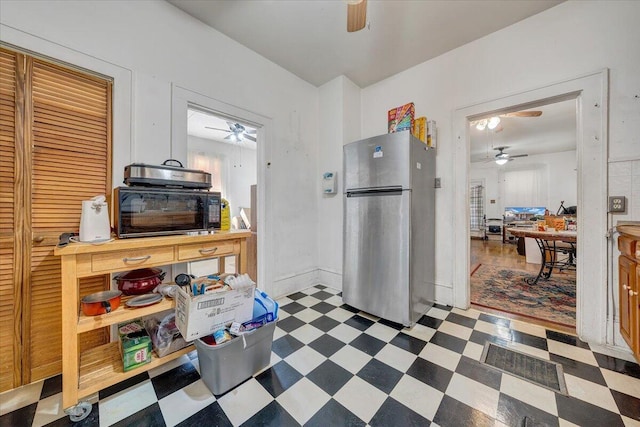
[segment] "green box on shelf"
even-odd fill
[[[118,325],[118,332],[120,339],[120,348],[123,361],[123,369],[126,372],[148,363],[151,362],[152,343],[151,339],[145,329],[141,319],[123,323]]]

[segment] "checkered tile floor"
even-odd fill
[[[273,341],[271,366],[223,395],[214,396],[200,380],[197,351],[102,391],[93,398],[93,412],[79,425],[96,426],[199,426],[203,425],[294,426],[520,426],[524,417],[534,426],[640,426],[640,368],[638,364],[590,350],[589,345],[571,336],[526,323],[497,317],[473,310],[463,311],[442,306],[435,306],[410,330],[344,306],[337,290],[316,286],[280,299],[280,317]],[[59,376],[0,395],[0,426],[59,426],[72,424],[61,411],[61,380]],[[519,351],[563,364],[569,396],[562,395],[478,363],[486,340],[509,346]]]

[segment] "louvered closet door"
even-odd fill
[[[60,259],[52,254],[61,232],[78,230],[81,211],[81,202],[100,194],[110,195],[111,185],[110,171],[111,167],[111,82],[34,59],[32,63],[31,75],[32,101],[27,110],[32,116],[30,122],[31,151],[30,202],[30,222],[26,228],[31,238],[30,270],[24,283],[29,283],[28,296],[30,302],[28,317],[28,347],[30,364],[27,381],[31,382],[61,372],[61,298]],[[108,275],[80,281],[80,296],[109,288]],[[83,334],[80,344],[81,350],[108,342],[108,329],[104,329]]]
[[[21,264],[21,257],[15,255],[20,253],[21,231],[14,206],[20,203],[15,184],[17,180],[16,173],[16,162],[21,162],[21,152],[18,148],[23,145],[16,142],[22,137],[18,123],[21,123],[22,108],[17,108],[24,105],[23,93],[16,88],[23,86],[18,82],[23,74],[18,68],[24,61],[12,52],[0,50],[0,392],[19,386],[21,380],[20,343],[21,337],[20,318]]]

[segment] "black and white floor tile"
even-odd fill
[[[520,426],[526,416],[530,426],[640,426],[640,366],[628,360],[599,352],[575,337],[523,322],[501,318],[471,309],[464,311],[436,305],[410,330],[343,305],[339,291],[321,286],[316,286],[280,299],[280,317],[275,330],[270,366],[223,395],[213,395],[201,379],[197,351],[104,390],[92,397],[93,411],[79,426],[323,426]],[[72,424],[61,408],[61,380],[59,376],[0,394],[0,426],[63,426]],[[525,353],[562,364],[569,396],[560,394],[489,367],[479,362],[486,340],[505,345]]]

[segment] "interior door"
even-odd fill
[[[0,77],[1,105],[0,148],[2,152],[2,170],[0,181],[0,237],[2,257],[0,279],[0,339],[0,391],[57,374],[61,371],[62,350],[61,343],[61,301],[60,260],[52,254],[61,232],[78,232],[82,201],[99,194],[111,194],[111,80],[64,67],[17,52],[1,49]],[[108,276],[80,280],[80,294],[84,295],[108,288]],[[108,341],[108,331],[104,329],[85,334],[79,339],[82,350]]]
[[[0,50],[0,392],[14,388],[21,384],[21,370],[20,347],[22,334],[20,316],[22,261],[21,253],[22,235],[21,223],[16,214],[15,206],[20,203],[21,194],[17,190],[15,184],[18,180],[16,165],[21,163],[23,155],[22,146],[23,134],[19,125],[23,120],[24,109],[18,107],[24,105],[23,78],[24,57],[11,52]]]
[[[111,81],[65,68],[34,58],[29,76],[31,80],[32,94],[28,101],[31,128],[29,134],[30,186],[30,197],[24,199],[31,204],[26,211],[31,213],[24,231],[30,239],[30,268],[27,279],[30,303],[29,344],[31,366],[28,380],[32,381],[58,373],[61,369],[61,305],[60,260],[52,254],[61,232],[78,231],[82,201],[100,194],[110,195],[110,155],[111,125],[110,105]],[[80,295],[104,290],[108,285],[108,276],[80,281]],[[85,335],[81,338],[81,350],[105,342],[107,338],[106,329]]]

